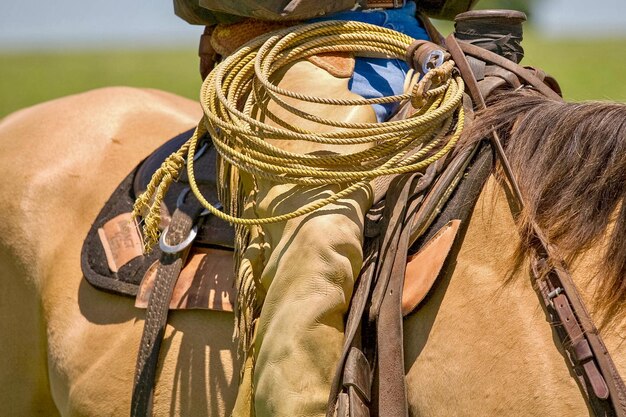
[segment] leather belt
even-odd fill
[[[364,0],[359,2],[363,9],[378,9],[376,8],[389,9],[402,8],[406,2],[403,0]]]

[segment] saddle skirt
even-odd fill
[[[107,291],[136,298],[136,307],[145,308],[150,295],[155,276],[157,263],[163,252],[158,246],[149,253],[143,251],[143,236],[140,226],[132,217],[133,204],[137,196],[145,190],[152,175],[167,157],[191,137],[193,130],[189,130],[169,140],[138,165],[119,185],[96,218],[83,245],[81,260],[82,270],[87,281],[95,287]],[[234,275],[233,253],[234,229],[227,223],[212,216],[205,216],[198,226],[198,233],[184,268],[178,280],[170,305],[171,309],[203,308],[224,311],[233,311],[234,295]],[[204,168],[197,173],[197,182],[210,201],[217,204],[215,177],[215,151],[209,138],[205,138],[200,145],[197,159]],[[165,198],[162,210],[162,227],[166,227],[180,199],[185,197],[189,189],[186,173],[172,186]]]

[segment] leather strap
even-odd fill
[[[446,44],[469,90],[473,101],[478,109],[482,110],[486,108],[486,102],[481,92],[475,77],[465,56],[465,54],[460,44],[456,39],[452,33],[446,39]],[[502,146],[501,141],[495,130],[492,130],[490,139],[501,163],[502,168],[515,196],[516,200],[520,203],[520,208],[523,207],[523,197],[520,190],[507,157]],[[509,63],[520,68],[517,64],[504,58],[497,56]]]
[[[346,362],[344,371],[343,386],[344,392],[340,393],[338,399],[337,412],[336,417],[370,417],[369,405],[371,398],[371,382],[372,384],[371,370],[367,359],[362,351],[356,347],[352,347]]]
[[[371,401],[371,377],[369,363],[363,353],[358,348],[352,348],[347,359],[343,382],[345,387],[352,387],[358,394],[362,398],[367,402]]]
[[[380,313],[390,276],[391,263],[387,263],[384,267],[380,265],[385,262],[385,254],[391,254],[392,258],[395,252],[389,250],[388,245],[397,245],[393,238],[393,233],[399,234],[399,230],[394,231],[389,227],[394,227],[397,229],[404,227],[406,218],[410,215],[412,223],[415,213],[400,212],[404,207],[395,207],[395,204],[402,203],[406,204],[407,199],[410,197],[413,205],[421,204],[423,208],[425,199],[437,200],[443,196],[437,193],[432,187],[425,198],[418,195],[427,189],[433,182],[435,175],[436,167],[433,163],[429,169],[433,169],[432,173],[427,171],[425,175],[417,174],[421,177],[415,179],[415,184],[412,184],[411,195],[407,196],[393,195],[392,192],[399,193],[404,190],[397,185],[399,181],[406,181],[407,178],[413,178],[414,174],[405,174],[404,176],[396,177],[390,186],[386,199],[381,228],[384,234],[380,238],[379,247],[377,248],[379,260],[375,274],[376,278],[376,284],[371,296],[371,302],[369,308],[368,322],[375,323]],[[404,254],[406,262],[406,250]],[[438,195],[432,196],[433,192]],[[391,217],[393,214],[396,218]],[[403,186],[407,186],[402,182]],[[410,226],[409,222],[406,226]]]
[[[408,246],[412,245],[422,232],[429,236],[429,225],[435,221],[436,230],[442,228],[439,219],[445,218],[447,222],[458,218],[464,223],[469,216],[484,184],[491,170],[491,153],[487,145],[457,155],[440,175],[441,167],[437,164],[432,165],[417,181],[408,197],[412,202],[411,208],[406,211],[404,219],[397,214],[402,221],[383,224],[374,223],[385,217],[374,207],[367,216],[366,227],[368,237],[364,249],[364,263],[352,298],[345,329],[344,347],[337,366],[329,398],[327,416],[342,416],[344,411],[349,413],[350,393],[341,393],[348,375],[348,353],[361,346],[360,333],[366,334],[370,328],[376,326],[385,298],[389,275],[381,276],[380,264],[385,258],[380,256],[379,249],[387,247],[381,243],[382,238],[391,239],[382,235],[383,231],[394,232],[392,224],[404,228],[403,233],[409,232]],[[385,215],[389,217],[391,209],[402,210],[407,204],[400,204],[398,198],[392,199],[390,191],[385,202]],[[399,367],[388,367],[384,365],[378,368],[379,374],[396,373],[399,381],[404,381],[404,374],[399,372]],[[372,323],[366,328],[361,328],[361,319],[369,302],[369,315],[365,319],[365,323]],[[387,268],[392,269],[393,255],[387,263]],[[463,176],[470,164],[473,166],[468,175]],[[371,348],[372,340],[365,340],[366,345]],[[402,261],[406,265],[406,249]],[[398,352],[386,356],[399,357]],[[438,218],[435,214],[444,209]],[[371,289],[376,279],[376,288]],[[372,401],[379,400],[377,395]],[[402,341],[397,341],[396,345],[400,345]],[[374,403],[373,409],[379,409]],[[395,182],[401,180],[396,176]],[[396,273],[401,275],[402,269]],[[427,195],[422,194],[428,189]],[[413,209],[419,205],[419,210]],[[388,250],[391,255],[395,252]]]
[[[147,307],[143,331],[136,363],[134,383],[131,404],[131,417],[147,417],[152,415],[152,410],[156,371],[158,363],[160,349],[166,326],[171,296],[185,259],[187,250],[171,254],[165,252],[160,259],[157,274],[152,292]],[[189,197],[188,202],[184,204],[175,211],[167,231],[167,244],[174,246],[180,244],[187,238],[196,220],[202,211],[202,207],[196,199]]]
[[[461,74],[466,84],[476,108],[480,110],[486,109],[486,103],[479,86],[462,47],[453,34],[446,37],[446,45]],[[521,208],[523,205],[523,198],[507,157],[502,146],[500,139],[495,130],[492,130],[490,140],[501,162],[502,168],[516,198],[520,203]],[[510,61],[495,54],[494,55],[510,64],[519,67],[517,64]]]
[[[385,9],[400,8],[404,5],[404,0],[366,0],[362,2],[364,9],[370,9],[381,8]]]
[[[486,108],[485,100],[481,94],[477,82],[470,65],[458,42],[454,36],[454,34],[450,34],[445,41],[446,47],[448,50],[466,84],[467,89],[474,104],[478,109],[482,109]]]
[[[328,402],[327,417],[333,417],[337,403],[340,403],[336,415],[341,416],[344,409],[349,411],[347,404],[351,401],[348,396],[340,393],[344,388],[348,370],[347,362],[349,353],[356,347],[361,348],[360,334],[363,330],[361,323],[366,307],[370,307],[368,315],[370,326],[374,327],[383,301],[384,289],[378,276],[379,268],[381,241],[384,237],[381,233],[385,230],[385,224],[382,224],[383,213],[388,214],[391,195],[389,192],[386,197],[384,208],[381,210],[376,206],[371,209],[367,216],[365,227],[367,239],[364,245],[364,261],[351,302],[346,323],[343,349],[335,371]],[[416,185],[412,191],[412,198],[417,202],[421,202],[423,197],[418,195],[424,192],[432,185],[441,166],[436,163],[429,167],[425,174],[420,174]],[[394,176],[392,183],[399,181],[400,176]],[[377,282],[376,289],[372,288],[375,281]],[[366,400],[370,400],[369,395]]]
[[[419,185],[419,174],[410,174],[396,179],[389,189],[385,209],[386,233],[381,243],[377,287],[374,293],[383,294],[376,322],[378,355],[376,372],[378,376],[377,408],[379,417],[408,417],[408,404],[405,379],[401,301],[406,264],[406,257],[409,247],[410,227],[406,227],[407,220],[418,204],[415,199],[409,200]]]
[[[387,228],[388,233],[381,248],[381,257],[382,261],[377,286],[384,286],[388,280],[376,324],[378,352],[377,357],[377,377],[378,386],[375,405],[380,417],[400,417],[408,415],[403,348],[403,328],[401,307],[402,287],[404,282],[406,263],[406,254],[409,248],[415,218],[427,219],[431,216],[419,216],[415,214],[420,203],[418,199],[411,199],[414,178],[408,178],[404,184],[398,183],[394,192],[400,196],[390,203],[394,205]],[[453,198],[449,199],[449,193],[438,192],[440,198],[448,203],[439,218],[447,220],[458,217],[467,228],[467,219],[471,213],[483,186],[491,170],[491,155],[488,148],[481,147],[480,157],[476,159],[472,169],[460,187],[454,186]],[[431,230],[435,233],[440,227],[439,219]],[[466,164],[462,164],[463,169],[465,173]],[[396,190],[402,185],[400,192]],[[425,202],[420,202],[423,208]]]
[[[366,241],[364,249],[364,262],[352,298],[345,327],[344,343],[341,355],[335,370],[330,392],[326,416],[331,417],[335,416],[335,408],[338,401],[341,402],[341,395],[345,396],[344,400],[345,408],[349,407],[349,398],[347,392],[345,395],[341,391],[344,386],[346,365],[350,353],[354,345],[361,345],[357,339],[358,333],[361,328],[361,321],[370,295],[378,257],[378,239],[370,239]],[[366,397],[367,401],[371,400],[371,385],[370,392]],[[338,410],[337,416],[343,416],[342,410]],[[344,411],[348,413],[349,409]]]
[[[587,339],[584,335],[583,331],[570,305],[570,301],[566,294],[562,293],[551,299],[552,305],[558,316],[568,337],[567,342],[573,364],[578,364],[582,366],[596,397],[605,400],[609,398],[609,390],[607,385],[593,360],[593,353]]]
[[[440,214],[442,209],[460,182],[467,168],[475,154],[477,147],[472,149],[468,149],[454,156],[446,168],[436,179],[431,189],[425,198],[419,209],[412,217],[410,225],[410,240],[409,244],[411,247],[420,236],[427,230]]]
[[[534,225],[541,246],[533,262],[533,272],[542,300],[547,311],[551,313],[552,321],[556,323],[561,343],[569,353],[567,357],[572,368],[581,370],[576,373],[579,377],[580,385],[587,395],[592,409],[596,416],[626,416],[626,387],[607,349],[584,304],[570,274],[566,270],[562,261],[547,242],[540,229]],[[554,265],[551,269],[548,265]]]

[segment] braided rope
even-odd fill
[[[286,90],[272,83],[273,76],[279,71],[299,60],[321,53],[340,51],[369,56],[381,56],[404,60],[406,52],[414,39],[401,33],[360,22],[346,21],[328,21],[292,27],[255,38],[225,59],[209,75],[201,87],[201,103],[204,115],[192,137],[174,157],[168,159],[154,176],[146,192],[136,201],[135,214],[149,206],[148,201],[162,201],[162,194],[172,180],[172,171],[181,168],[179,157],[186,154],[188,176],[191,189],[202,205],[217,217],[237,225],[258,225],[284,221],[307,214],[334,202],[365,186],[375,177],[411,172],[423,169],[443,156],[455,145],[464,127],[462,101],[464,86],[462,79],[454,72],[454,62],[449,61],[427,73],[408,93],[374,99],[338,99],[314,96]],[[194,158],[198,139],[206,132],[210,134],[223,163],[233,172],[242,171],[274,182],[313,185],[341,184],[343,188],[334,194],[306,205],[293,212],[266,218],[240,218],[236,203],[223,202],[227,212],[214,208],[200,192],[194,174]],[[383,123],[352,123],[322,118],[305,112],[287,102],[286,98],[312,103],[336,106],[360,106],[409,101],[418,109],[412,117]],[[324,145],[369,145],[367,149],[345,154],[302,154],[286,151],[269,143],[267,139],[307,141]],[[266,116],[274,125],[259,120],[254,116],[270,101],[298,117],[337,129],[322,133],[309,131],[277,119],[268,111]],[[222,195],[233,197],[227,185],[222,184]],[[146,224],[154,228],[154,219],[146,219]],[[153,229],[147,236],[156,236]]]

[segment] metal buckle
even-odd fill
[[[167,233],[169,229],[169,226],[162,232],[159,241],[159,247],[162,252],[170,254],[175,254],[180,252],[186,249],[195,239],[197,235],[198,231],[197,225],[194,225],[190,231],[187,237],[180,243],[176,245],[172,245],[168,244],[165,240]]]
[[[198,233],[198,228],[197,224],[194,224],[187,237],[180,243],[176,245],[170,245],[165,241],[169,227],[168,225],[161,234],[159,241],[159,246],[162,252],[170,254],[175,254],[180,252],[187,248],[195,239]],[[178,209],[183,205],[187,196],[191,190],[190,187],[185,187],[178,197],[176,205]],[[202,217],[211,213],[208,209],[204,209],[199,216]],[[218,202],[212,205],[218,210],[222,210],[222,205]]]

